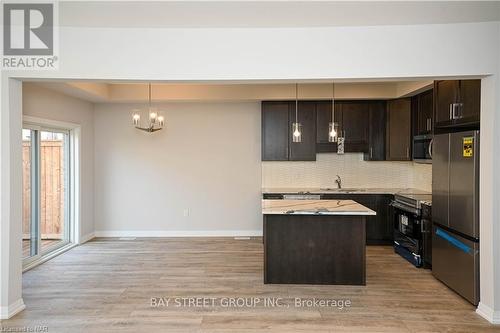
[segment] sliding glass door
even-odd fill
[[[29,263],[69,243],[70,239],[69,199],[70,147],[70,138],[69,131],[32,126],[23,130],[23,255],[25,263]]]

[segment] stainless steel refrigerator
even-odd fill
[[[432,213],[433,227],[432,250],[432,271],[434,276],[473,304],[477,305],[479,301],[479,131],[467,131],[435,135],[433,143],[432,170],[433,174],[432,195]]]

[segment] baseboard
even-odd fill
[[[95,231],[95,237],[231,237],[254,236],[262,236],[262,230],[217,230],[195,231],[160,230],[106,230],[102,231]]]
[[[476,310],[476,313],[487,320],[491,323],[493,324],[500,325],[500,311],[495,311],[488,306],[480,302]]]
[[[3,320],[8,319],[12,317],[26,308],[22,298],[16,301],[8,306],[4,307],[0,307],[0,320]]]
[[[83,244],[87,242],[96,237],[94,232],[87,234],[80,237],[79,245]]]

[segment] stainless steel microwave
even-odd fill
[[[433,136],[429,134],[427,135],[422,135],[414,136],[413,141],[413,161],[420,163],[432,163],[432,148]]]

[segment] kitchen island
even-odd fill
[[[352,200],[263,200],[262,205],[264,240],[264,283],[293,284],[329,284],[366,285],[365,255],[366,237],[366,216],[377,215],[374,211]]]

